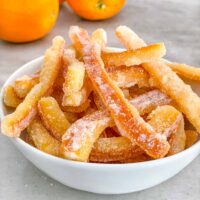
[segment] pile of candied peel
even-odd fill
[[[122,163],[139,162],[166,157],[180,152],[194,144],[198,139],[198,133],[200,129],[200,98],[181,78],[200,81],[200,69],[188,65],[168,62],[162,58],[166,53],[165,45],[161,43],[148,45],[129,28],[125,26],[119,26],[115,32],[118,39],[124,46],[126,50],[118,52],[112,48],[108,48],[106,32],[102,29],[95,30],[90,38],[86,30],[73,25],[69,31],[69,36],[72,42],[69,46],[65,45],[65,41],[61,36],[54,37],[52,46],[45,52],[43,64],[41,68],[33,74],[25,75],[14,81],[12,85],[7,85],[4,89],[4,101],[5,105],[15,110],[3,118],[1,127],[2,133],[10,137],[20,137],[36,148],[49,154],[71,160],[85,162],[108,163]]]

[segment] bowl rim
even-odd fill
[[[187,149],[174,155],[154,160],[140,162],[132,163],[118,163],[114,164],[110,163],[109,164],[103,163],[94,163],[84,162],[69,160],[59,157],[54,156],[44,152],[30,145],[20,138],[9,138],[16,146],[20,145],[24,147],[24,149],[31,151],[39,156],[45,157],[43,158],[49,160],[53,162],[58,162],[61,164],[73,165],[73,167],[78,167],[76,168],[82,167],[86,168],[91,167],[95,169],[97,168],[106,169],[110,168],[115,169],[134,168],[139,168],[144,167],[161,165],[167,162],[172,162],[177,159],[180,159],[186,156],[200,148],[200,139],[193,145]],[[24,71],[26,67],[32,66],[39,62],[43,61],[44,56],[40,56],[26,63],[13,72],[5,82],[2,87],[0,93],[0,117],[1,121],[2,119],[5,115],[3,109],[4,111],[5,106],[3,102],[3,93],[5,86],[6,86],[12,82],[13,82],[13,77],[14,77],[19,73]],[[124,49],[116,48],[111,48],[119,51]]]

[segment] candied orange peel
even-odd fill
[[[78,120],[74,123],[71,126],[63,136],[62,139],[62,149],[63,155],[64,157],[69,159],[83,161],[87,161],[92,148],[94,143],[99,137],[103,130],[108,127],[113,125],[113,121],[112,120],[106,112],[98,111],[90,115],[86,115],[86,116]]]
[[[91,37],[92,39],[92,41],[97,42],[100,46],[102,50],[106,50],[107,39],[107,35],[105,30],[100,28],[98,29],[97,29],[93,32]]]
[[[100,48],[96,45],[91,42],[88,36],[87,32],[81,29],[77,29],[74,33],[74,38],[75,36],[79,40],[83,47],[83,57],[87,73],[93,84],[93,86],[99,94],[110,113],[122,135],[127,137],[146,151],[146,153],[150,155],[155,158],[164,157],[167,153],[169,149],[169,145],[165,137],[160,134],[155,132],[152,127],[141,118],[136,108],[130,105],[124,97],[120,89],[114,83],[109,77],[104,68],[103,62],[100,56]]]
[[[101,54],[104,63],[106,67],[116,66],[124,66],[122,65],[128,66],[139,65],[145,62],[155,61],[160,59],[161,58],[165,55],[166,51],[165,47],[163,43],[157,43],[159,44],[154,44],[134,50],[128,50],[120,52],[102,52],[102,56]]]
[[[23,99],[19,98],[16,93],[13,87],[14,86],[9,85],[5,87],[3,96],[3,100],[6,106],[15,108],[21,103]]]
[[[1,127],[2,133],[10,137],[19,137],[32,146],[48,154],[66,159],[84,162],[109,163],[125,163],[142,162],[174,155],[190,147],[199,140],[200,122],[200,98],[187,83],[191,80],[200,81],[199,69],[189,65],[169,62],[162,57],[167,53],[163,42],[149,45],[132,30],[126,26],[119,26],[114,32],[126,50],[117,50],[107,46],[107,34],[105,30],[100,28],[93,31],[90,38],[87,31],[77,26],[72,26],[69,30],[69,36],[71,43],[65,48],[65,42],[63,38],[58,36],[53,39],[53,45],[45,52],[43,66],[32,74],[28,74],[18,78],[4,88],[3,100],[9,114],[2,119]]]
[[[170,148],[168,154],[168,155],[172,155],[182,151],[185,149],[186,137],[184,127],[184,122],[183,115],[176,109],[173,106],[166,105],[158,107],[149,114],[148,119],[148,123],[152,125],[156,131],[160,132],[164,132],[166,130],[170,127],[170,131],[165,133],[169,139]]]
[[[126,66],[122,66],[115,69],[116,70],[111,70],[111,72],[108,71],[110,78],[115,81],[118,87],[123,88],[129,88],[134,86],[137,85],[141,88],[142,87],[149,87],[149,76],[148,74],[142,67],[138,66],[134,66],[127,68]]]
[[[199,81],[200,79],[200,69],[196,67],[185,64],[176,63],[166,62],[168,66],[170,66],[174,72],[175,71],[178,75],[182,75],[180,76],[190,79]]]
[[[26,96],[35,85],[39,83],[39,73],[35,74],[34,74],[30,76],[26,75],[23,76],[18,79],[15,80],[14,85],[15,86],[13,86],[16,93],[18,97],[22,98],[26,97]]]
[[[40,116],[46,128],[56,139],[61,140],[62,136],[66,131],[69,128],[70,124],[67,119],[64,113],[59,106],[56,100],[52,97],[44,97],[40,99],[38,103],[38,108]]]
[[[126,26],[119,26],[118,28],[117,26],[115,33],[118,38],[124,46],[127,49],[131,50],[135,50],[143,47],[146,46],[146,43],[132,30],[128,27]]]
[[[49,133],[45,128],[40,120],[41,119],[34,119],[29,125],[27,129],[28,134],[33,143],[36,147],[37,148],[49,154],[57,156],[60,156],[60,145],[61,145],[59,141],[58,141],[53,137],[49,134]]]
[[[62,103],[63,106],[80,106],[86,98],[82,97],[84,94],[83,90],[80,90],[83,88],[85,76],[85,70],[84,63],[79,61],[75,58],[75,52],[71,52],[73,51],[71,49],[67,49],[64,54],[64,61],[67,66],[67,69],[65,75],[65,80],[63,84],[63,89],[64,93]]]
[[[129,159],[134,158],[144,153],[144,151],[140,148],[134,144],[132,144],[130,140],[125,137],[121,137],[123,136],[119,137],[103,138],[100,138],[98,139],[94,145],[94,146],[90,154],[89,160],[92,162],[100,162],[104,163],[113,162],[118,162]]]
[[[61,67],[62,61],[62,56],[65,42],[63,38],[59,36],[58,36],[54,38],[52,47],[47,50],[45,54],[44,63],[42,69],[40,73],[40,82],[34,86],[31,90],[27,95],[23,101],[16,109],[13,113],[10,114],[3,118],[1,127],[2,133],[8,136],[13,137],[18,137],[23,130],[28,126],[30,122],[35,116],[37,112],[37,103],[40,99],[42,97],[48,93],[51,89],[53,86],[55,80]]]
[[[200,120],[199,122],[200,114],[200,99],[198,95],[192,90],[191,86],[185,84],[183,80],[177,76],[175,72],[172,71],[172,69],[162,62],[152,62],[150,63],[144,63],[143,66],[149,73],[152,76],[156,83],[156,86],[165,93],[167,93],[176,103],[181,112],[185,114],[188,119],[199,132],[200,130]]]

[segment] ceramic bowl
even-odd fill
[[[85,163],[66,160],[49,155],[37,149],[26,143],[21,138],[9,138],[23,154],[30,161],[38,168],[50,177],[67,186],[80,190],[104,194],[119,194],[140,191],[152,187],[161,183],[174,176],[195,159],[200,152],[200,141],[199,141],[187,150],[172,156],[157,160],[136,163],[124,164],[105,164]],[[43,62],[43,57],[39,57],[26,64],[13,73],[3,86],[4,87],[23,75],[35,72]],[[3,88],[2,90],[0,96],[0,110],[1,118],[8,114],[8,110],[3,103]],[[200,88],[198,84],[192,84],[191,84],[196,92],[200,95]]]

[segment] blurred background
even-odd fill
[[[68,36],[68,30],[71,25],[77,25],[87,29],[90,33],[97,28],[104,28],[108,34],[108,42],[109,46],[122,47],[114,35],[115,28],[120,25],[126,25],[131,28],[148,43],[160,42],[164,42],[167,48],[167,58],[174,61],[190,64],[196,66],[200,66],[200,0],[192,0],[188,1],[178,0],[104,0],[74,0],[60,1],[60,6],[58,0],[36,0],[32,1],[24,0],[0,0],[0,85],[18,68],[27,62],[42,55],[46,49],[50,46],[52,38],[57,35],[61,35],[70,43]],[[13,199],[17,200],[32,199],[42,200],[67,199],[127,199],[142,199],[177,200],[186,199],[195,200],[199,198],[200,194],[200,159],[195,160],[190,166],[182,171],[179,175],[160,185],[151,189],[141,192],[119,196],[105,196],[91,194],[70,189],[49,178],[37,169],[24,158],[6,138],[0,135],[0,200],[8,200]]]

